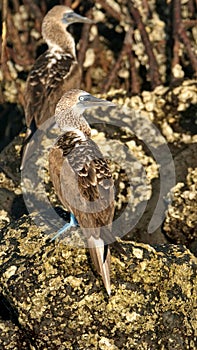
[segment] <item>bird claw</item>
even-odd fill
[[[74,227],[79,226],[79,225],[75,217],[71,212],[70,215],[70,222],[65,224],[55,235],[51,240],[52,241],[53,241],[68,230],[69,229],[72,227]]]

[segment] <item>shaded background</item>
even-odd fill
[[[1,55],[0,122],[0,151],[25,127],[23,107],[25,82],[28,74],[35,60],[46,48],[41,36],[41,25],[43,17],[49,9],[58,4],[64,4],[73,8],[76,12],[89,17],[93,17],[97,22],[97,26],[91,29],[89,25],[83,25],[79,24],[69,27],[76,40],[79,61],[84,71],[82,83],[82,88],[93,93],[105,93],[111,89],[123,89],[126,96],[140,94],[143,90],[150,91],[162,84],[170,88],[180,84],[183,80],[195,78],[197,71],[196,44],[197,43],[196,24],[197,5],[195,0],[182,1],[176,0],[168,1],[162,0],[158,1],[154,0],[150,1],[145,0],[132,2],[133,1],[115,0],[105,1],[101,0],[75,1],[66,0],[58,1],[2,0],[0,7],[2,19],[0,57]],[[197,130],[196,105],[191,105],[189,110],[183,113],[176,126],[194,134]]]

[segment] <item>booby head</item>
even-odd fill
[[[57,123],[62,130],[67,130],[72,128],[79,129],[85,133],[85,134],[90,135],[90,127],[87,122],[83,116],[83,113],[85,110],[97,107],[105,107],[116,106],[115,104],[109,101],[102,99],[96,97],[85,91],[78,89],[71,89],[62,96],[60,100],[57,104],[55,111],[55,118]]]
[[[84,17],[76,13],[70,9],[69,10],[69,11],[64,12],[62,20],[63,23],[67,26],[73,23],[87,23],[91,24],[95,22],[94,21],[86,17]]]
[[[83,114],[83,113],[86,109],[98,107],[108,107],[113,106],[113,107],[117,106],[113,103],[109,101],[102,99],[98,98],[83,90],[77,89],[71,89],[62,96],[56,107],[55,115],[56,114],[57,114],[61,111],[65,110],[69,111],[73,111],[76,114]]]
[[[47,25],[51,23],[55,24],[55,22],[58,23],[62,23],[62,24],[64,27],[65,28],[69,26],[70,24],[75,23],[88,23],[90,24],[95,23],[94,21],[86,17],[84,17],[76,13],[70,8],[66,6],[62,5],[56,5],[46,14],[43,20],[42,26],[42,30],[44,30]]]
[[[95,23],[94,21],[86,17],[84,17],[76,13],[70,8],[66,6],[62,5],[56,5],[49,11],[48,12],[45,16],[42,23],[42,35],[44,39],[47,43],[49,47],[50,47],[55,44],[56,44],[61,47],[61,43],[63,44],[65,34],[65,30],[70,24],[77,23],[87,23],[91,24]],[[70,33],[67,32],[67,41],[70,41],[72,37]]]

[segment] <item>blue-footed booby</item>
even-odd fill
[[[77,61],[74,37],[67,31],[68,25],[79,22],[84,23],[94,23],[92,20],[77,14],[67,6],[57,5],[52,8],[46,15],[43,20],[42,27],[42,37],[49,47],[43,54],[38,57],[33,67],[28,76],[26,85],[25,96],[25,116],[27,128],[23,157],[21,168],[22,169],[24,164],[26,151],[27,153],[28,142],[38,127],[49,118],[54,115],[55,107],[63,93],[73,88],[79,88],[81,80],[81,69]]]
[[[58,103],[55,112],[55,117],[56,121],[63,133],[57,140],[55,144],[50,151],[49,162],[50,177],[54,186],[56,192],[62,204],[72,213],[71,220],[71,225],[75,224],[73,217],[75,217],[86,239],[92,260],[98,272],[102,277],[107,292],[110,296],[111,291],[110,280],[110,251],[108,243],[112,243],[116,240],[111,231],[114,213],[114,186],[111,173],[107,163],[97,145],[91,138],[91,129],[84,117],[83,114],[86,109],[98,106],[116,106],[110,102],[97,98],[86,92],[78,89],[72,89],[64,94]],[[61,233],[57,233],[56,237]]]

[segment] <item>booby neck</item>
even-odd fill
[[[67,54],[71,55],[75,60],[76,58],[75,41],[71,34],[68,32],[66,27],[61,23],[57,23],[57,21],[52,19],[51,18],[50,22],[46,21],[43,22],[42,29],[42,35],[45,42],[47,43],[49,51],[52,53],[56,53],[57,52],[61,54]]]
[[[62,131],[69,127],[78,129],[82,131],[85,135],[90,136],[91,134],[91,129],[89,125],[84,117],[84,112],[88,109],[97,107],[108,106],[116,106],[109,101],[98,98],[85,91],[78,89],[71,89],[64,94],[59,101],[56,106],[55,113],[55,118],[58,125]]]
[[[59,111],[58,114],[56,110],[55,118],[56,122],[60,128],[63,132],[78,130],[83,133],[86,137],[90,137],[91,135],[91,129],[89,125],[82,114],[80,113],[76,113],[73,109],[69,109],[67,110]]]

